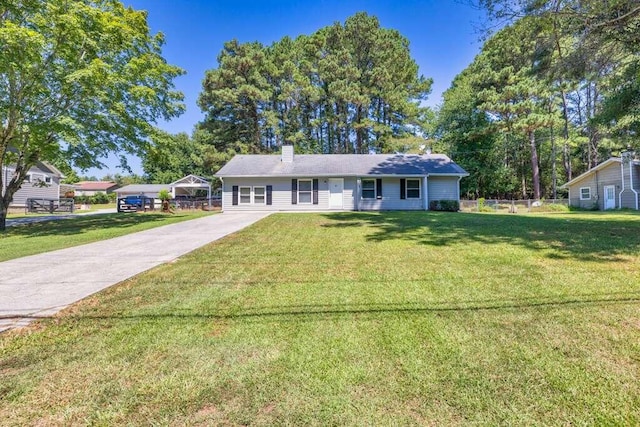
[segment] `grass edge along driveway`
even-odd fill
[[[91,297],[56,317],[23,330],[0,335],[0,418],[8,425],[50,424],[285,425],[496,425],[637,425],[640,421],[640,216],[626,213],[531,216],[393,212],[273,215],[248,228]]]
[[[212,213],[211,212],[195,211],[191,212],[185,211],[172,214],[152,213],[120,213],[80,216],[43,222],[19,225],[8,227],[4,233],[0,233],[0,262],[27,256],[117,237],[161,226],[198,218]]]

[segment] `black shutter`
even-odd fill
[[[317,205],[319,203],[318,196],[318,192],[319,184],[318,179],[313,179],[313,204]]]
[[[266,188],[266,204],[268,205],[272,205],[272,187],[271,185],[267,185]]]
[[[232,186],[232,205],[238,205],[238,186]]]
[[[297,179],[292,179],[291,196],[291,202],[293,205],[297,204],[297,190],[298,188],[297,183]]]
[[[406,179],[400,179],[400,197],[401,199],[405,199],[406,197]]]
[[[376,179],[376,189],[377,199],[382,199],[382,179]]]

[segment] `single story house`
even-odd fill
[[[114,182],[108,181],[82,181],[74,184],[74,191],[76,196],[92,196],[100,192],[108,194],[114,192],[114,190],[118,188],[118,184]]]
[[[46,162],[39,162],[30,169],[20,189],[14,195],[10,208],[24,208],[27,203],[27,199],[38,199],[60,201],[59,191],[60,181],[65,176],[56,167]],[[8,183],[13,177],[15,170],[8,166],[4,166],[1,170],[3,186],[2,192],[4,192]]]
[[[570,206],[585,208],[596,208],[603,210],[618,208],[628,208],[638,210],[640,203],[640,162],[629,157],[624,160],[620,158],[611,158],[568,182],[561,187],[569,190],[569,202]]]
[[[297,211],[336,210],[428,210],[431,201],[444,200],[460,200],[459,182],[462,177],[469,176],[467,172],[445,155],[437,154],[414,155],[394,154],[357,154],[295,155],[293,146],[283,146],[281,155],[236,155],[214,175],[222,179],[222,210],[227,211],[252,210]]]

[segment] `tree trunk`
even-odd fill
[[[550,135],[552,147],[552,186],[553,198],[555,201],[557,194],[557,171],[556,164],[557,160],[556,145],[555,140],[554,129],[553,124],[550,128]]]
[[[532,177],[532,182],[534,194],[534,199],[539,200],[541,196],[540,184],[539,167],[539,163],[538,156],[534,131],[529,131],[529,141],[531,149],[531,155]]]
[[[355,152],[358,154],[362,154],[363,143],[364,141],[363,134],[361,126],[362,118],[362,108],[359,104],[356,108],[356,115],[355,120],[354,127],[356,127],[356,143]]]
[[[563,136],[564,140],[563,153],[563,165],[565,172],[565,177],[568,182],[572,179],[572,171],[570,154],[569,149],[569,126],[568,109],[566,97],[566,93],[562,89],[561,94],[562,103],[563,127]]]
[[[4,198],[0,196],[0,232],[4,232],[6,229],[6,219],[8,211],[8,207],[4,202]]]

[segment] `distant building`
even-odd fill
[[[45,162],[38,162],[35,166],[30,169],[20,189],[14,195],[10,207],[15,208],[21,208],[26,206],[27,200],[33,198],[49,200],[59,200],[59,190],[60,180],[65,177],[57,168],[50,164]],[[5,188],[15,173],[13,168],[7,167],[3,167],[1,171],[3,177],[2,181]]]
[[[83,181],[75,184],[74,185],[75,196],[92,196],[99,192],[104,193],[111,193],[115,191],[119,186],[115,182],[107,181]]]

